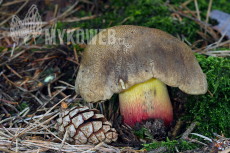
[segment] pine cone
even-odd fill
[[[112,124],[101,114],[99,114],[99,110],[95,109],[90,109],[86,106],[82,107],[74,107],[68,110],[63,111],[61,112],[57,121],[56,127],[59,131],[59,136],[63,137],[67,129],[67,135],[66,139],[67,141],[79,144],[97,144],[101,142],[110,143],[117,140],[118,136],[115,129],[113,127],[112,129]]]

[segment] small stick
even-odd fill
[[[18,138],[16,138],[16,153],[18,153],[19,152],[18,147]]]
[[[81,9],[82,7],[83,6],[78,6],[77,8],[69,12],[65,17],[70,15],[71,14],[72,14],[77,11]]]
[[[105,103],[103,102],[102,104],[103,108],[104,115],[107,119],[105,107]]]
[[[86,153],[91,152],[96,150],[96,148],[98,148],[102,146],[103,144],[103,142],[102,142],[97,145],[95,147],[83,152],[84,153]]]
[[[13,43],[13,49],[12,49],[10,57],[12,57],[15,49],[15,45],[17,44]]]
[[[213,94],[208,90],[207,90],[211,97],[213,97]]]
[[[230,21],[230,17],[228,20],[221,28],[218,32],[219,35],[220,33],[223,29],[225,26],[226,28],[226,26]]]
[[[49,97],[53,97],[52,96],[50,88],[51,84],[49,82],[48,84],[48,88],[47,86],[48,90],[48,93]]]
[[[16,86],[20,86],[20,85],[13,82],[6,77],[4,73],[2,73],[3,77],[12,84]]]
[[[186,43],[190,46],[192,45],[185,37],[182,33],[182,37]]]
[[[22,76],[20,75],[8,65],[6,63],[6,67],[10,70],[16,75],[20,78],[22,78]]]
[[[192,139],[187,137],[186,139],[191,142],[195,142],[201,144],[205,146],[206,146],[208,145],[195,139]]]
[[[99,109],[100,107],[101,114],[104,114],[102,103],[101,102],[96,104],[100,104],[99,105]],[[97,109],[97,105],[96,106]]]
[[[68,130],[66,130],[65,134],[59,149],[58,152],[61,152],[61,148],[62,148],[66,139],[68,132]]]
[[[3,102],[15,105],[18,105],[18,102],[12,102],[2,98],[1,101],[3,101]]]
[[[132,17],[126,17],[120,24],[122,25],[124,23]]]
[[[198,34],[203,38],[206,40],[210,41],[208,42],[213,42],[214,40],[209,36],[201,32],[197,31],[196,30],[197,34]]]
[[[19,115],[22,115],[22,117],[25,117],[29,112],[30,111],[30,108],[28,107],[21,111]],[[24,112],[25,112],[25,113]],[[24,113],[24,114],[23,113]],[[23,114],[23,115],[22,114]]]
[[[227,148],[227,149],[223,151],[219,151],[218,153],[229,153],[230,152],[230,148]]]
[[[80,65],[78,65],[76,69],[75,69],[73,74],[72,77],[73,78],[77,72],[78,69]]]
[[[79,62],[79,61],[77,53],[75,46],[73,49],[74,51],[75,59],[77,62],[78,64]]]
[[[10,138],[12,137],[6,134],[1,131],[0,130],[0,135],[2,135],[8,138]]]
[[[24,2],[24,4],[13,14],[15,15],[19,13],[25,6],[29,1],[30,0],[26,0],[26,2]],[[6,23],[6,22],[12,18],[12,16],[9,16],[9,17],[0,23],[0,27],[1,26]]]
[[[187,137],[188,139],[188,135],[192,132],[195,127],[197,123],[197,121],[196,121],[192,123],[189,127],[183,134],[180,139],[186,140]]]
[[[26,1],[27,0],[16,0],[14,1],[2,4],[2,6],[7,6],[19,3]]]
[[[148,152],[150,153],[158,153],[167,151],[167,147],[166,146],[162,146],[164,147],[157,148],[151,151]]]
[[[209,16],[212,4],[212,0],[209,1],[208,11],[206,17],[206,23],[208,23],[209,19]],[[207,31],[207,24],[205,26],[205,35]],[[207,45],[207,40],[206,43]]]
[[[76,90],[74,88],[70,87],[65,88],[67,87],[65,86],[56,86],[52,88],[57,89],[65,89]],[[52,93],[52,95],[56,94],[58,91],[56,91]]]
[[[96,108],[97,110],[99,103],[96,103],[95,109]]]
[[[39,68],[32,68],[30,69],[21,71],[18,73],[22,73],[36,70]],[[11,74],[7,75],[7,77],[11,77],[15,75],[16,74]]]
[[[3,127],[3,128],[11,137],[15,136],[7,130],[7,128]]]
[[[11,116],[10,115],[8,111],[2,106],[0,106],[3,111],[5,112],[6,116],[7,117]]]
[[[228,40],[224,42],[219,44],[220,45],[216,45],[208,48],[210,49],[208,50],[214,49],[220,46],[223,46],[229,43],[230,43],[230,40]]]
[[[65,93],[61,92],[60,91],[60,95],[64,97],[68,97],[67,96]],[[67,100],[69,100],[68,98]]]
[[[41,105],[45,104],[36,96],[31,93],[29,94],[36,99],[40,104]]]
[[[193,0],[189,0],[183,3],[181,4],[185,6],[186,6]]]
[[[11,151],[5,148],[0,148],[0,152],[1,151],[8,153],[16,153],[13,151]]]
[[[41,108],[43,108],[55,97],[61,92],[67,89],[68,88],[64,88],[55,93],[55,95],[54,95],[44,104],[43,105]],[[64,100],[66,98],[65,96]],[[70,95],[67,97],[68,98]],[[59,103],[60,103],[60,102],[59,101]],[[39,109],[40,109],[40,108],[39,107]]]
[[[8,58],[8,60],[4,62],[1,63],[0,66],[4,65],[9,62],[11,61],[25,52],[27,50],[24,50],[22,51],[10,58]]]
[[[200,15],[200,13],[198,5],[197,0],[194,0],[195,5],[196,9],[197,17],[195,17],[199,20],[201,20]],[[200,24],[200,31],[202,31],[202,26]]]
[[[40,123],[38,120],[32,119],[36,122],[35,123],[39,124],[36,126],[40,126],[44,128],[51,134],[56,138],[61,141],[63,140],[61,139],[52,132],[44,125],[42,124],[44,123]],[[65,142],[64,143],[69,145],[71,145]],[[55,117],[56,117],[56,116],[55,115]]]
[[[74,4],[63,13],[57,17],[53,19],[49,22],[52,22],[50,23],[58,21],[60,19],[65,17],[67,13],[69,16],[71,14],[68,14],[78,3],[80,1],[76,1]]]
[[[2,104],[12,108],[13,109],[18,113],[20,113],[13,105],[6,103],[4,103]]]
[[[54,15],[53,13],[53,18],[55,18],[57,14],[58,8],[58,4],[55,5]]]
[[[97,15],[90,15],[92,16],[87,16],[79,18],[77,17],[73,17],[64,19],[63,22],[77,22],[87,20],[93,19],[97,17]],[[102,14],[98,14],[98,16],[102,16]],[[129,18],[130,18],[130,17],[129,16]]]
[[[37,62],[51,59],[59,57],[57,56],[53,56],[51,57],[46,57],[34,60],[33,62]]]
[[[211,25],[195,18],[189,16],[177,11],[170,8],[168,9],[171,11],[177,13],[180,15],[195,21],[197,21],[202,24],[204,25],[208,24],[206,25]]]
[[[75,88],[76,87],[66,82],[59,80],[58,82],[62,83],[71,87]]]
[[[1,124],[10,120],[14,119],[16,117],[10,117],[8,118],[7,118],[3,120],[0,121],[0,125]]]
[[[21,86],[25,84],[29,81],[30,78],[29,77],[25,77],[27,78],[19,85]]]
[[[109,109],[108,107],[109,111],[108,119],[110,119],[112,115],[112,104],[110,103],[112,103],[110,99],[109,102]]]
[[[183,7],[196,18],[197,18],[197,17],[193,11],[192,11],[186,6],[182,4],[180,5]],[[185,12],[184,10],[183,12]]]
[[[174,128],[171,138],[172,140],[176,139],[176,135],[177,137],[179,133],[183,124],[185,123],[185,121],[179,120],[178,120]]]
[[[213,53],[216,54],[214,53],[220,54],[224,54],[225,53],[230,55],[230,50],[218,50],[216,51],[209,51],[206,53]]]
[[[222,34],[222,35],[220,39],[219,39],[217,44],[218,46],[224,37],[228,29]]]
[[[200,15],[199,11],[200,13],[198,5],[197,0],[194,0],[195,5],[197,14],[197,19],[201,21]]]
[[[77,62],[72,58],[66,58],[67,60],[72,62],[78,65],[81,65]]]
[[[198,40],[191,45],[190,48],[195,48],[195,46],[199,43],[203,41],[203,39],[199,39],[201,40]]]

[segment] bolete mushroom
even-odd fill
[[[192,50],[183,42],[171,35],[163,31],[157,29],[130,25],[122,25],[109,28],[101,32],[92,38],[91,42],[85,49],[77,77],[75,86],[76,92],[80,94],[85,101],[92,102],[104,101],[110,99],[114,93],[119,93],[120,109],[121,115],[125,116],[123,121],[133,127],[137,121],[141,122],[143,120],[150,118],[161,118],[164,122],[166,126],[173,120],[173,112],[166,85],[174,87],[177,87],[186,93],[195,95],[207,93],[207,85],[206,76],[202,71],[196,59]]]

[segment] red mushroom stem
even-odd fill
[[[119,94],[120,107],[120,111],[124,118],[124,122],[128,124],[129,126],[134,127],[137,121],[141,123],[143,119],[144,120],[151,118],[160,118],[165,122],[163,123],[167,126],[172,122],[173,118],[173,111],[166,85],[159,80],[154,78],[151,79],[143,83],[137,84],[133,86],[127,90]]]

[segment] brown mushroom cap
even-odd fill
[[[92,38],[91,43],[85,48],[76,81],[75,89],[77,93],[80,93],[83,99],[88,102],[97,102],[97,101],[110,99],[114,93],[119,93],[138,83],[144,82],[154,77],[160,80],[169,86],[178,87],[183,91],[189,94],[197,95],[198,94],[203,94],[207,92],[207,85],[206,76],[202,71],[195,57],[193,52],[185,43],[165,32],[157,29],[130,25],[122,25],[109,28],[101,32]],[[109,44],[109,41],[112,42],[111,37],[108,33],[112,35],[114,31],[115,33],[116,42],[113,44]],[[105,45],[101,43],[107,43]]]

